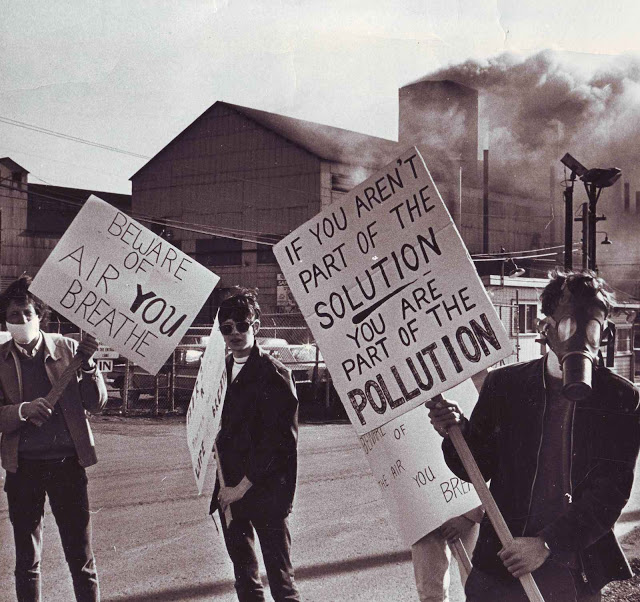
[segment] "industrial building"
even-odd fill
[[[221,281],[200,319],[210,323],[220,297],[236,284],[258,287],[265,313],[287,311],[287,294],[278,294],[279,270],[270,248],[272,244],[344,194],[411,145],[418,146],[471,253],[527,249],[558,244],[556,227],[542,227],[554,218],[550,198],[528,198],[490,189],[486,178],[478,177],[478,92],[451,81],[423,81],[403,87],[399,93],[399,141],[393,141],[217,101],[132,176],[132,208],[136,215],[150,215],[166,221],[170,241],[221,276]],[[212,236],[207,228],[216,230],[219,236]],[[488,224],[482,219],[483,213],[489,216]]]
[[[29,183],[27,170],[8,157],[0,158],[0,290],[23,273],[34,276],[42,265],[83,204],[92,193],[124,211],[129,212],[131,208],[131,195]]]

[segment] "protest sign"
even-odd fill
[[[406,545],[410,546],[449,519],[466,512],[481,504],[472,485],[458,478],[446,465],[441,449],[442,439],[430,423],[427,408],[418,407],[360,437],[360,442],[369,462],[374,477],[380,488],[392,521]],[[466,414],[470,413],[477,398],[477,391],[471,380],[466,380],[447,392],[446,398],[456,401]]]
[[[298,304],[321,349],[336,389],[358,434],[369,432],[512,354],[512,346],[500,320],[491,303],[462,240],[417,149],[413,148],[347,194],[341,202],[331,205],[278,243],[273,250]]]
[[[107,203],[92,195],[84,205],[33,280],[30,290],[62,315],[152,374],[157,373],[189,327],[220,278],[159,236]]]
[[[218,328],[218,323],[216,319],[203,356],[201,362],[186,418],[187,441],[191,456],[195,478],[199,495],[202,491],[208,464],[220,423],[227,382],[227,375],[225,365],[225,342]]]

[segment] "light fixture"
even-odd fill
[[[503,259],[501,265],[501,285],[504,286],[504,280],[505,276],[512,278],[516,278],[521,276],[525,273],[525,269],[518,267],[512,257],[508,259]]]
[[[597,233],[602,234],[606,235],[605,236],[604,240],[599,244],[608,245],[609,245],[613,244],[611,240],[609,239],[608,234],[606,231],[597,231]]]

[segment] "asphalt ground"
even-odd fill
[[[222,538],[207,513],[213,482],[213,470],[209,470],[203,496],[197,494],[186,443],[184,418],[152,419],[99,416],[91,418],[100,462],[88,470],[94,529],[94,545],[99,571],[103,601],[128,602],[218,600],[222,602],[235,601],[232,569]],[[301,425],[299,443],[299,483],[291,524],[294,564],[299,587],[305,602],[384,602],[417,601],[410,554],[392,527],[378,489],[351,425],[345,424]],[[74,598],[54,519],[47,506],[45,522],[45,548],[43,570],[44,602],[69,602]],[[0,602],[15,600],[13,581],[14,550],[5,496],[1,495],[0,506]],[[616,530],[621,536],[629,533],[640,519],[640,493],[636,490]],[[455,571],[450,602],[464,600]],[[637,544],[627,551],[637,553]]]

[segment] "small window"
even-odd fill
[[[196,240],[196,260],[203,265],[242,265],[242,241],[233,239],[212,237],[208,239],[200,239]]]
[[[618,328],[616,331],[616,338],[615,347],[616,353],[626,353],[632,351],[631,340],[631,328],[622,329]]]
[[[257,248],[257,264],[276,264],[277,262],[275,256],[273,252],[273,246],[271,245],[258,243]]]
[[[514,313],[515,322],[513,326],[513,331],[522,334],[527,334],[536,333],[536,324],[538,312],[537,304],[519,304],[517,307],[517,312]]]

